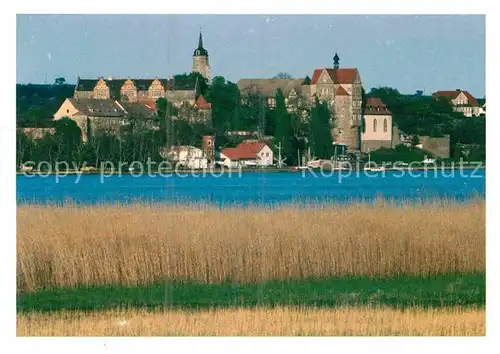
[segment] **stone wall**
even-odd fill
[[[367,152],[372,151],[382,148],[392,148],[392,142],[389,140],[363,140],[361,144],[362,144],[361,151],[365,153],[369,153]]]
[[[434,156],[442,158],[450,158],[450,135],[446,135],[442,137],[419,136],[420,143],[422,144],[422,148],[423,150],[431,152]]]
[[[30,137],[33,139],[39,139],[43,138],[46,134],[54,134],[56,129],[52,128],[19,128],[19,130],[23,132],[25,135]]]

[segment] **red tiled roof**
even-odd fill
[[[256,155],[267,145],[265,143],[253,142],[251,143],[240,143],[237,147],[233,148],[225,148],[221,150],[221,153],[226,156],[231,160],[246,159],[255,159],[259,156]]]
[[[311,82],[311,86],[312,85],[316,84],[323,70],[327,70],[327,72],[334,83],[347,83],[351,84],[355,82],[359,71],[355,68],[343,68],[335,69],[327,68],[325,69],[315,69]]]
[[[350,96],[348,92],[341,86],[339,86],[336,91],[336,95],[343,96]]]
[[[138,99],[137,102],[143,105],[147,108],[152,112],[157,112],[156,101],[147,99]]]
[[[211,104],[207,101],[206,100],[201,94],[196,101],[195,104],[195,106],[199,109],[211,109]]]
[[[451,99],[455,99],[462,91],[467,98],[470,106],[477,106],[478,104],[476,99],[467,91],[457,90],[453,90],[455,91],[438,91],[433,94],[433,98],[445,97],[451,100]]]
[[[369,97],[366,103],[366,107],[364,113],[364,114],[377,115],[377,114],[384,115],[388,115],[392,114],[388,109],[386,105],[384,104],[380,98],[376,97]]]
[[[324,69],[315,69],[313,75],[312,79],[310,84],[312,84],[310,85],[316,84],[316,83]]]

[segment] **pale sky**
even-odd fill
[[[485,17],[481,15],[445,15],[441,16],[385,15],[138,15],[17,15],[17,83],[44,83],[46,74],[48,84],[53,82],[56,77],[65,77],[68,83],[76,83],[77,77],[94,78],[104,76],[146,78],[163,77],[191,71],[193,52],[197,45],[200,27],[202,27],[205,48],[208,50],[212,76],[223,76],[234,83],[241,78],[269,78],[280,72],[287,72],[296,77],[311,76],[315,68],[333,67],[332,58],[337,50],[340,58],[340,67],[357,67],[366,90],[379,86],[392,86],[404,94],[422,90],[427,94],[440,90],[465,89],[478,98],[485,95]]]

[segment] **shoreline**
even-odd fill
[[[262,168],[240,169],[203,169],[179,170],[157,171],[144,171],[141,175],[150,173],[154,175],[178,173],[215,173],[219,174],[246,173],[283,173],[287,172],[292,173],[298,173],[328,171],[326,172],[365,171],[371,173],[377,172],[398,171],[421,171],[452,170],[486,170],[486,166],[481,164],[479,165],[447,166],[433,167],[420,166],[418,167],[408,167],[388,168],[378,171],[359,169],[343,169],[313,168],[301,170],[294,170],[295,166],[288,168]],[[81,171],[69,170],[71,171],[57,172],[26,172],[16,171],[16,175],[33,176],[40,175],[44,176],[57,175],[98,175],[105,174],[110,176],[115,175],[132,175],[140,173],[140,171],[91,171]]]

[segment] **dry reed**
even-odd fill
[[[229,309],[212,311],[190,312],[175,311],[171,312],[149,312],[142,310],[119,310],[89,313],[17,314],[17,336],[24,336],[293,336],[302,335],[325,336],[392,336],[396,335],[413,336],[485,336],[485,310],[455,308],[447,309],[433,309],[427,310],[414,308],[403,311],[385,308],[298,309],[290,308],[258,309]]]
[[[442,273],[465,273],[485,270],[485,207],[484,200],[464,205],[446,202],[424,205],[408,205],[397,207],[382,203],[375,205],[358,204],[346,206],[320,206],[313,208],[284,207],[275,209],[218,209],[210,207],[145,205],[101,206],[19,206],[17,212],[18,233],[17,238],[17,291],[33,291],[41,288],[84,285],[117,284],[130,285],[158,281],[168,276],[174,279],[190,279],[205,282],[216,282],[227,280],[242,282],[253,282],[262,280],[350,275],[363,276],[426,275]]]

